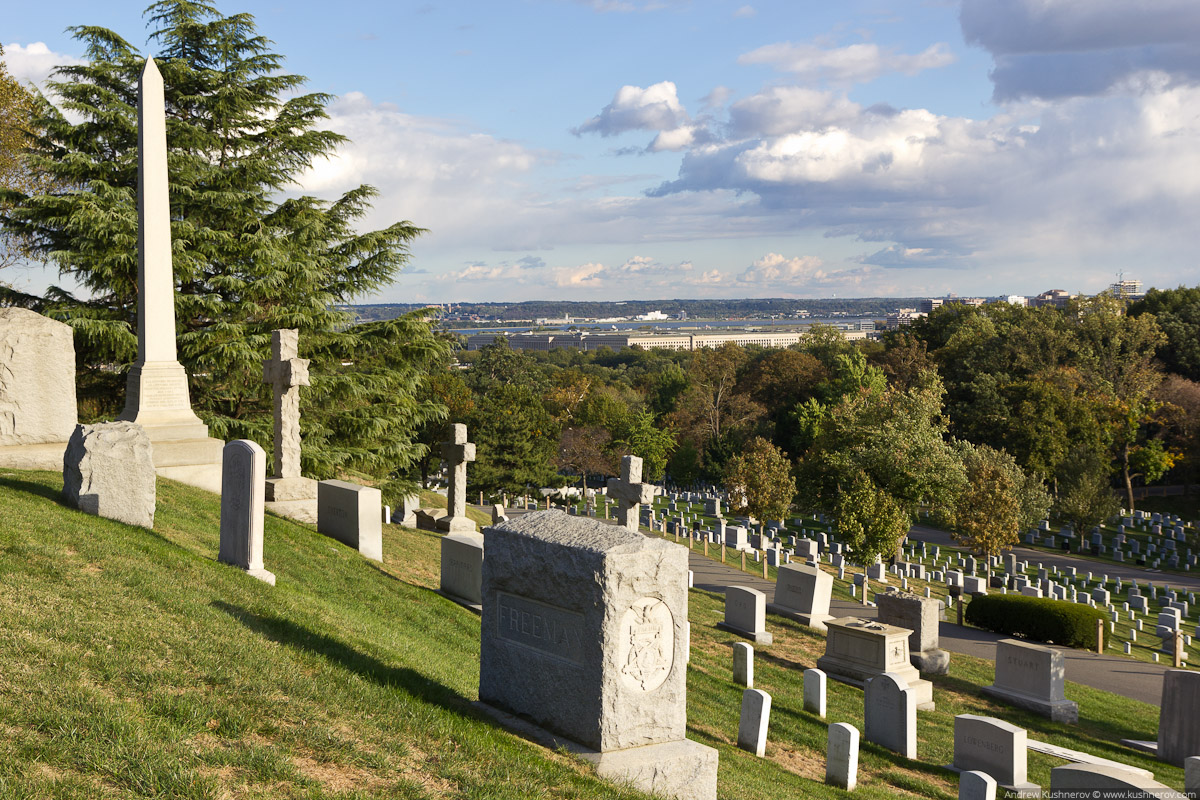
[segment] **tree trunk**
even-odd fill
[[[1128,505],[1128,514],[1132,515],[1135,511],[1133,491],[1129,466],[1129,458],[1130,444],[1127,442],[1123,444],[1122,453],[1122,466],[1123,478],[1126,490]]]

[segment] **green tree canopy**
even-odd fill
[[[304,77],[287,73],[249,14],[222,15],[205,0],[160,0],[147,10],[155,56],[165,83],[169,172],[179,358],[191,375],[193,405],[216,437],[249,437],[270,445],[270,392],[262,382],[261,361],[268,356],[271,329],[299,328],[302,356],[312,359],[312,388],[304,393],[304,470],[318,479],[351,469],[382,477],[405,473],[423,453],[412,433],[420,424],[445,414],[441,405],[416,399],[426,369],[443,361],[448,345],[432,335],[424,312],[358,327],[337,306],[389,284],[409,259],[408,244],[422,230],[405,221],[376,231],[357,232],[375,191],[362,185],[331,202],[287,194],[314,160],[332,154],[344,137],[321,127],[329,95],[302,92]],[[84,63],[59,68],[51,85],[62,106],[45,105],[36,123],[31,165],[53,179],[55,191],[6,193],[5,227],[28,240],[85,291],[77,296],[61,288],[28,302],[74,326],[81,366],[80,402],[88,416],[107,417],[119,410],[125,377],[110,365],[128,365],[136,353],[137,241],[137,97],[145,55],[115,32],[94,25],[71,28],[86,50]]]
[[[754,437],[744,450],[730,459],[725,470],[725,485],[731,507],[740,512],[749,514],[764,523],[769,519],[785,519],[797,490],[788,457],[770,442],[760,437]]]

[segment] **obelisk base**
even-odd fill
[[[135,364],[131,369],[127,381],[126,408],[117,419],[140,423],[152,443],[156,475],[220,494],[221,490],[221,476],[223,441],[208,437],[208,428],[191,409],[186,371],[176,360]]]
[[[0,446],[0,467],[27,470],[40,470],[61,471],[67,442],[57,442]]]

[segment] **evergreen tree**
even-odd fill
[[[305,78],[287,73],[248,13],[224,16],[204,0],[160,0],[147,10],[155,59],[164,78],[179,357],[191,376],[193,406],[217,438],[246,437],[270,446],[270,390],[262,381],[262,360],[268,357],[271,329],[299,328],[301,356],[311,359],[312,388],[303,393],[304,472],[321,479],[349,469],[381,478],[408,470],[423,452],[412,436],[415,426],[445,414],[437,403],[416,399],[425,369],[444,360],[449,345],[433,335],[425,312],[358,327],[338,306],[391,283],[408,259],[408,243],[423,231],[406,221],[363,234],[355,231],[375,190],[361,185],[332,202],[284,195],[314,160],[332,154],[345,137],[320,128],[330,96],[299,93]],[[125,369],[136,354],[137,243],[137,94],[145,56],[115,32],[87,25],[71,29],[85,47],[85,63],[59,68],[51,85],[62,106],[43,105],[32,162],[66,189],[7,196],[16,205],[4,217],[6,228],[31,239],[83,293],[54,289],[44,298],[22,299],[75,327],[83,416],[109,417],[121,410]]]

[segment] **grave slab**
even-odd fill
[[[726,591],[725,606],[725,619],[717,623],[717,627],[751,639],[757,644],[770,645],[773,641],[773,635],[765,629],[765,616],[766,602],[764,593],[749,587],[741,586],[729,586]]]
[[[833,617],[829,613],[833,576],[816,567],[810,567],[797,564],[789,564],[778,568],[774,602],[767,605],[766,611],[792,619],[816,630],[825,630],[825,622]]]
[[[983,687],[984,693],[1062,723],[1075,725],[1078,721],[1078,705],[1064,696],[1065,664],[1063,654],[1056,649],[1005,638],[997,643],[994,685]]]
[[[477,613],[482,613],[482,566],[484,558],[484,534],[471,532],[445,534],[441,540],[441,564],[439,593],[459,604]]]
[[[867,679],[889,672],[899,675],[915,693],[918,710],[934,710],[932,683],[920,678],[919,672],[910,664],[908,656],[908,640],[912,630],[889,625],[872,620],[852,617],[844,617],[828,621],[825,654],[818,659],[816,666],[833,678],[852,685],[863,686]]]

